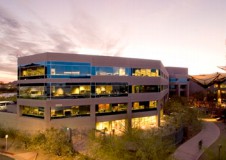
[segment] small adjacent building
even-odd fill
[[[169,95],[171,96],[175,96],[187,97],[188,99],[189,95],[189,81],[188,72],[188,68],[169,67],[166,67],[167,72],[168,70],[169,76]]]

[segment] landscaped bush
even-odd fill
[[[45,144],[44,146],[41,144],[44,148],[43,149],[49,152],[59,156],[73,156],[75,153],[73,149],[73,147],[68,136],[67,135],[65,130],[60,130],[52,128],[47,130],[46,130],[45,134],[45,138],[46,140],[44,144]]]
[[[0,125],[0,138],[4,138],[6,134],[6,129],[4,128]]]
[[[198,117],[199,114],[197,109],[192,107],[188,102],[187,99],[180,97],[173,97],[165,104],[164,109],[164,113],[170,117],[171,117],[171,125],[175,125],[173,126],[177,128],[183,127],[186,130],[188,138],[192,136],[201,130],[202,124],[201,126],[201,122]]]
[[[13,146],[18,149],[23,149],[31,151],[37,151],[46,152],[46,153],[64,157],[64,156],[66,157],[62,159],[67,159],[76,155],[69,137],[68,136],[66,130],[60,129],[56,129],[52,128],[42,132],[38,132],[35,134],[30,134],[25,132],[19,131],[12,129],[6,129],[0,126],[0,134],[1,138],[4,138],[6,134],[9,135],[9,138],[14,140],[13,142]]]
[[[93,159],[100,159],[119,160],[117,159],[124,160],[149,160],[147,159],[154,160],[167,160],[171,159],[170,154],[174,151],[174,147],[170,141],[166,141],[162,139],[161,135],[157,135],[153,132],[149,130],[147,131],[136,129],[131,129],[131,131],[127,132],[123,135],[119,136],[112,136],[106,135],[96,137],[92,135],[89,139],[88,155]]]

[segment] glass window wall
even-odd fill
[[[90,96],[90,92],[91,88],[89,83],[72,84],[68,83],[64,83],[62,84],[52,84],[51,87],[51,98],[59,99],[64,98],[89,98]]]
[[[132,76],[140,76],[155,77],[159,77],[160,76],[159,71],[159,69],[147,69],[137,68],[133,68],[132,71]]]
[[[95,67],[95,75],[102,75],[100,76],[105,75],[109,75],[124,76],[130,76],[131,74],[130,75],[130,70],[129,68],[121,67]]]
[[[120,96],[128,96],[128,85],[124,83],[118,83],[120,84],[114,83],[104,84],[104,83],[102,84],[96,84],[95,91],[95,93],[96,97],[100,97],[113,96],[111,97]]]
[[[132,88],[132,93],[141,93],[156,92],[160,92],[160,86],[158,85],[133,85]]]
[[[48,78],[89,78],[91,75],[91,67],[90,63],[82,62],[65,62],[49,61],[47,67]]]
[[[133,118],[132,119],[132,128],[146,129],[150,129],[154,127],[157,127],[157,116],[151,116],[147,117]]]
[[[143,111],[156,110],[157,108],[157,101],[145,101],[141,102],[133,102],[132,105],[132,111],[134,112],[139,111]]]
[[[119,135],[123,133],[125,130],[126,129],[125,124],[125,119],[121,119],[123,120],[108,121],[102,122],[97,122],[96,125],[96,130],[103,132],[101,133],[114,134]]]
[[[21,109],[22,116],[26,116],[38,118],[43,118],[44,120],[44,107],[38,107],[28,106],[20,105],[20,109]]]
[[[18,97],[21,98],[36,99],[46,99],[46,93],[45,88],[46,88],[44,84],[32,84],[32,86],[29,85],[29,86],[20,85],[19,88],[19,93]]]
[[[51,108],[51,119],[65,118],[72,117],[86,116],[90,116],[90,105],[83,105],[81,106],[69,106],[59,107],[55,107]]]
[[[126,113],[128,105],[127,103],[115,103],[111,104],[100,104],[96,105],[96,114],[99,115],[108,115],[115,114]]]
[[[18,71],[18,78],[19,80],[28,79],[36,79],[45,78],[46,71],[46,67],[44,62],[39,62],[41,63],[33,63],[26,65],[19,66]]]

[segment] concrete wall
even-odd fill
[[[33,133],[40,130],[44,130],[46,129],[46,125],[42,119],[39,119],[27,117],[18,117],[17,114],[4,112],[0,112],[0,123],[3,127],[7,128],[11,128],[20,130],[25,131],[31,133]]]
[[[56,119],[52,119],[50,122],[50,127],[59,128],[69,128],[83,130],[95,129],[95,121],[93,121],[91,117],[73,117],[75,118],[69,117],[71,118]]]

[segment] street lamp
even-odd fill
[[[72,137],[71,128],[67,128],[67,133],[68,141],[71,142]]]
[[[220,154],[220,153],[222,146],[220,143],[218,146],[219,152],[218,159],[220,160],[221,159]]]
[[[5,149],[7,152],[7,143],[8,135],[5,135],[6,143]]]

